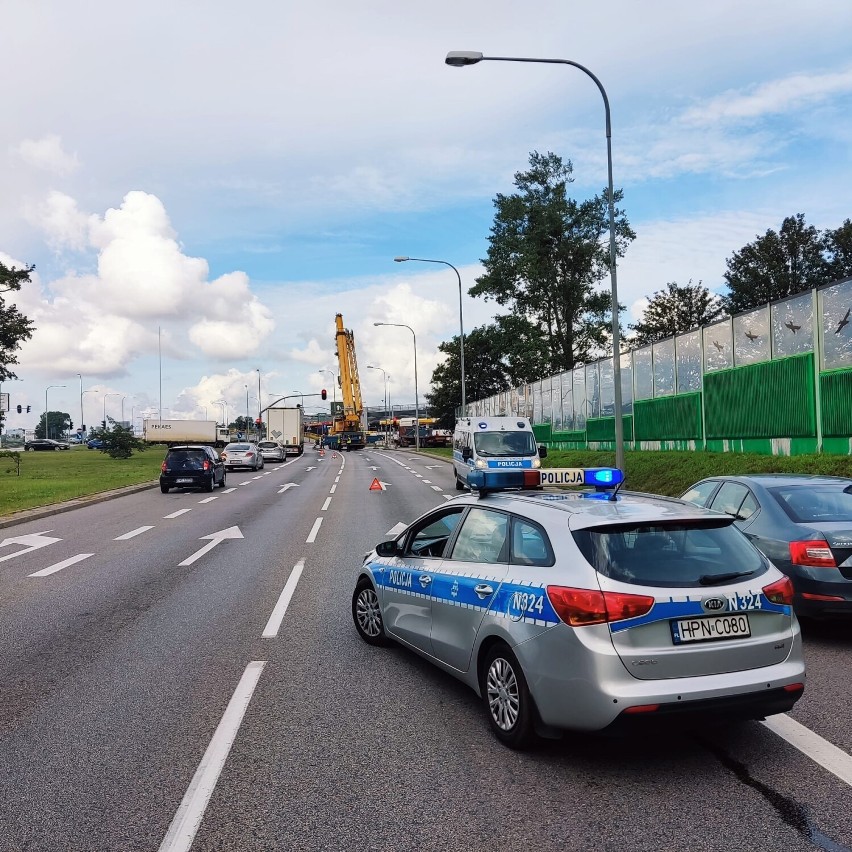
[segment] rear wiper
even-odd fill
[[[708,575],[702,575],[699,579],[699,583],[705,586],[721,584],[743,577],[749,576],[755,573],[754,571],[746,571],[744,572],[731,572],[722,574]]]

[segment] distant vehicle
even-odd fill
[[[106,445],[102,438],[90,438],[86,443],[87,449],[101,449]]]
[[[70,443],[62,442],[51,439],[33,439],[24,443],[24,451],[49,451],[70,450]]]
[[[222,450],[221,457],[227,469],[240,468],[250,468],[256,471],[264,467],[264,458],[256,444],[248,442],[241,442],[237,443],[230,443]]]
[[[733,522],[792,582],[795,595],[794,604],[797,614],[804,616],[852,615],[852,478],[795,474],[763,474],[713,477],[697,482],[681,496],[683,500],[724,513],[733,518]]]
[[[266,410],[267,425],[267,437],[283,445],[286,455],[301,455],[303,451],[304,432],[302,407],[273,407]]]
[[[226,471],[222,460],[213,448],[201,445],[195,446],[188,445],[170,447],[161,466],[160,483],[161,493],[168,493],[171,487],[186,488],[201,488],[211,493],[218,484],[223,489],[226,485]]]
[[[143,438],[146,442],[153,443],[208,445],[222,448],[230,439],[229,429],[220,426],[214,421],[204,420],[160,419],[151,418],[143,420]]]
[[[264,460],[277,461],[284,461],[286,458],[286,451],[283,445],[275,441],[261,441],[257,445]]]

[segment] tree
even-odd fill
[[[469,292],[491,298],[540,329],[546,341],[551,373],[571,369],[578,362],[585,362],[605,352],[609,339],[611,296],[609,289],[595,291],[595,287],[608,273],[610,264],[607,192],[580,203],[568,197],[567,187],[572,181],[573,165],[554,154],[531,153],[529,171],[515,173],[516,193],[506,196],[498,194],[494,201],[496,212],[489,239],[488,257],[482,261],[486,270]],[[616,253],[621,257],[634,235],[622,210],[615,210]],[[614,192],[614,204],[622,201],[622,190]]]
[[[107,418],[109,425],[96,428],[90,432],[90,438],[100,438],[103,442],[99,452],[109,455],[112,459],[126,459],[131,457],[133,450],[145,451],[148,447],[146,443],[135,435],[131,429],[121,426],[112,418]]]
[[[828,282],[838,281],[852,276],[852,220],[846,219],[840,227],[834,230],[827,229],[823,232],[822,245],[827,258],[826,265],[826,277]]]
[[[45,422],[45,415],[43,412],[34,430],[36,438],[57,438],[73,428],[73,422],[69,414],[65,412],[55,411],[49,411],[47,414],[47,425]],[[49,426],[49,434],[46,426]]]
[[[696,286],[690,281],[688,285],[681,287],[675,282],[669,282],[664,290],[656,291],[644,311],[641,318],[636,324],[629,326],[634,333],[631,339],[631,344],[640,346],[667,338],[714,322],[725,314],[721,298],[711,292],[699,282]]]
[[[30,273],[34,270],[33,266],[20,269],[13,267],[9,268],[0,262],[0,383],[18,376],[9,368],[18,363],[16,352],[23,342],[31,338],[34,326],[30,320],[20,313],[15,305],[6,305],[3,294],[8,292],[19,291],[24,283],[30,283]],[[0,432],[5,418],[5,412],[0,412]]]
[[[539,328],[522,317],[514,316],[497,316],[493,324],[475,328],[465,336],[465,387],[467,400],[482,399],[539,377],[547,371],[549,360],[546,340]],[[438,349],[448,357],[433,370],[431,381],[432,391],[425,396],[430,413],[438,419],[440,428],[453,428],[461,398],[461,384],[459,339],[457,335],[450,341],[441,343]]]
[[[779,232],[769,230],[726,260],[727,270],[724,276],[730,292],[724,300],[726,311],[735,314],[813,288],[830,280],[827,263],[823,253],[823,239],[815,227],[806,225],[803,213],[783,219]]]

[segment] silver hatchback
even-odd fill
[[[805,672],[799,627],[792,610],[792,585],[727,518],[674,499],[629,493],[558,492],[536,489],[463,495],[431,511],[367,555],[357,574],[351,610],[359,636],[374,646],[395,639],[469,685],[483,698],[491,726],[498,739],[515,748],[526,744],[536,732],[551,737],[561,730],[615,730],[656,721],[751,719],[789,710],[803,693]]]

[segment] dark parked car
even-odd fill
[[[166,494],[171,487],[186,488],[202,488],[211,493],[217,484],[224,489],[226,482],[226,473],[224,464],[214,449],[201,445],[170,446],[161,467],[160,482],[161,491]]]
[[[70,450],[70,444],[50,439],[33,439],[24,443],[24,447],[25,451],[49,451]]]
[[[87,448],[92,449],[101,449],[104,447],[104,443],[103,439],[99,438],[91,438],[86,443]]]
[[[852,478],[786,474],[765,474],[761,475],[712,477],[698,482],[682,495],[682,499],[733,516],[735,525],[784,573],[791,578],[795,590],[794,609],[801,616],[852,615]]]

